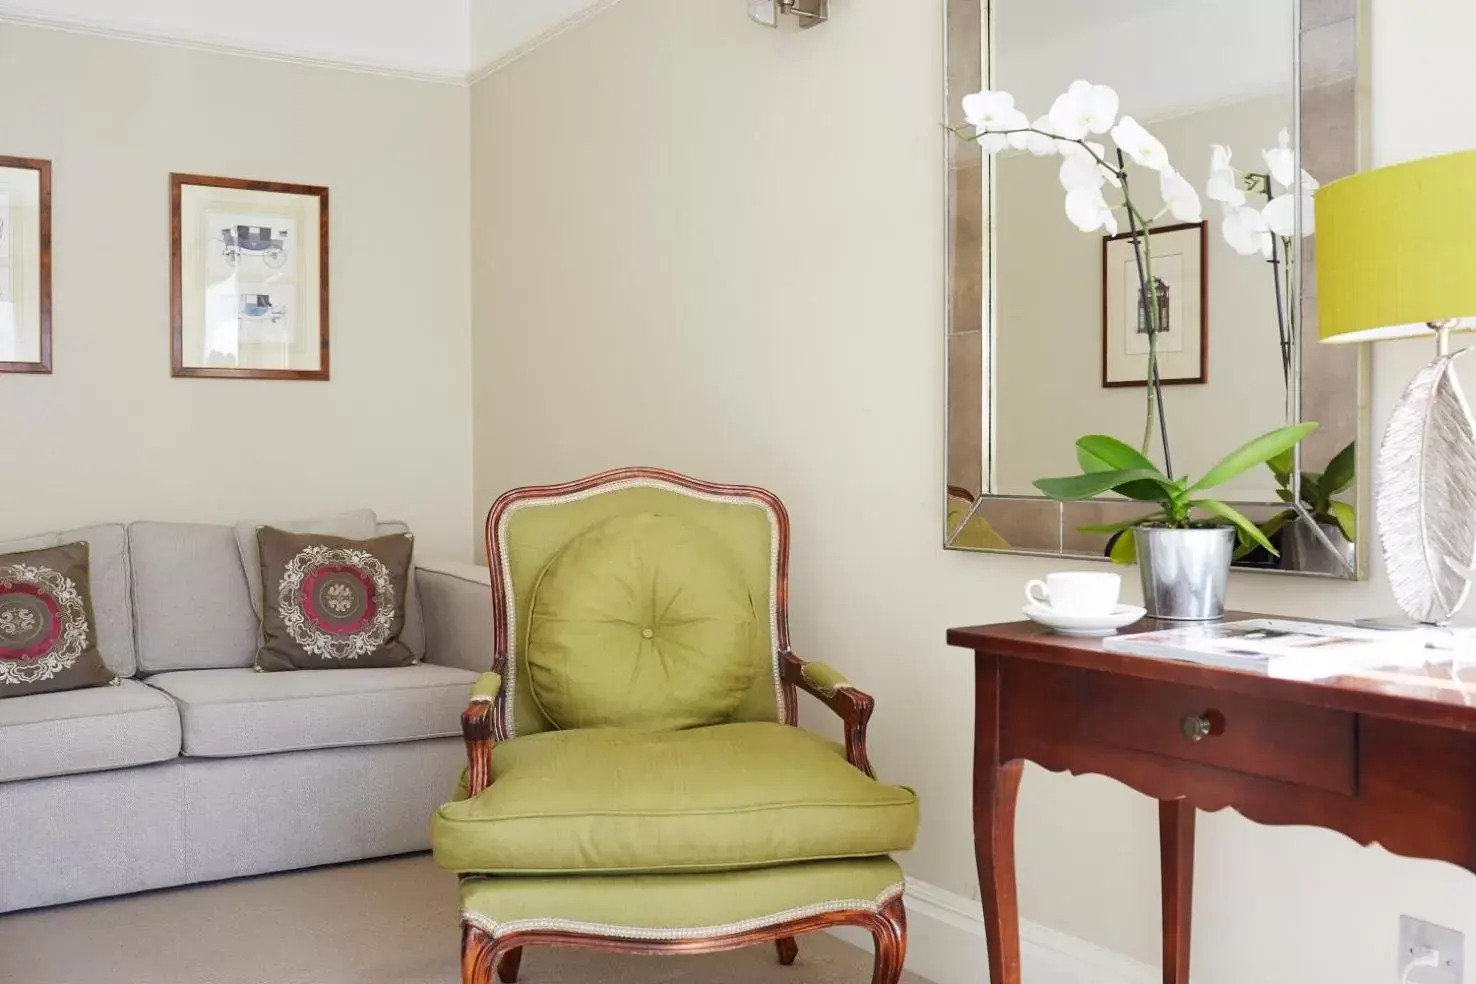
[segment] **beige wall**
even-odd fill
[[[54,164],[54,375],[0,377],[0,536],[91,522],[148,518],[219,521],[290,516],[364,504],[413,524],[423,552],[469,557],[470,465],[468,93],[460,88],[0,24],[0,91],[8,92],[0,153],[49,158]],[[332,382],[326,383],[170,379],[168,175],[171,170],[329,185],[332,211]]]
[[[944,250],[940,3],[837,2],[831,23],[809,32],[771,32],[747,23],[742,3],[626,0],[476,86],[473,96],[475,254],[476,508],[511,484],[569,478],[611,465],[644,462],[771,486],[787,500],[796,522],[792,595],[798,651],[835,662],[879,698],[873,757],[884,776],[917,786],[925,802],[922,841],[905,862],[913,875],[957,892],[973,892],[969,781],[972,672],[968,657],[943,645],[946,626],[1017,617],[1021,583],[1052,568],[1050,561],[942,552],[937,543],[941,515]],[[1195,979],[1205,984],[1303,981],[1378,984],[1391,981],[1398,913],[1410,912],[1476,935],[1476,878],[1445,865],[1396,858],[1323,831],[1259,828],[1227,812],[1201,819]],[[1151,962],[1158,944],[1156,816],[1152,803],[1104,779],[1059,777],[1031,768],[1020,797],[1020,875],[1024,916]],[[1462,0],[1377,0],[1377,156],[1382,163],[1476,144],[1476,105],[1446,98],[1463,83],[1466,39],[1476,34],[1476,8]],[[1327,584],[1236,574],[1232,603],[1279,613],[1349,616],[1390,611],[1385,584]],[[1376,428],[1428,350],[1412,342],[1379,350],[1375,386]]]

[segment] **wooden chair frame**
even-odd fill
[[[789,524],[786,509],[774,494],[756,487],[711,484],[662,469],[631,468],[611,471],[567,484],[520,488],[504,494],[491,506],[486,525],[486,544],[492,575],[494,622],[494,672],[506,677],[510,649],[508,609],[510,599],[503,580],[504,561],[497,531],[510,509],[534,502],[595,493],[609,486],[651,485],[704,496],[751,502],[768,510],[777,528],[773,576],[776,607],[775,627],[783,723],[798,726],[797,693],[803,690],[837,713],[844,725],[847,760],[856,768],[872,776],[866,748],[867,728],[875,700],[846,683],[830,687],[814,684],[803,671],[806,663],[789,649],[787,608]],[[463,919],[462,984],[492,984],[494,973],[506,984],[517,981],[524,946],[572,947],[627,954],[697,954],[721,952],[773,941],[781,964],[792,965],[798,953],[797,936],[837,926],[857,926],[870,932],[876,942],[872,984],[896,984],[900,977],[906,952],[906,915],[900,893],[873,906],[810,915],[740,932],[665,940],[557,930],[525,930],[496,935],[470,921]],[[475,698],[463,714],[462,725],[469,761],[469,795],[476,796],[493,783],[492,746],[509,737],[505,687],[493,698]]]

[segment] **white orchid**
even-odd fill
[[[1222,234],[1227,243],[1241,255],[1254,255],[1259,253],[1268,260],[1273,256],[1273,237],[1262,211],[1249,206],[1243,206],[1227,212],[1222,223]]]
[[[1279,144],[1277,148],[1264,150],[1262,155],[1268,171],[1272,179],[1283,188],[1288,188],[1294,183],[1296,172],[1296,164],[1295,153],[1292,148],[1289,130],[1284,127],[1279,134]]]
[[[1065,207],[1068,218],[1083,232],[1093,232],[1105,228],[1110,235],[1118,235],[1118,225],[1115,215],[1105,199],[1100,187],[1079,186],[1069,190],[1066,197]]]
[[[1118,147],[1138,165],[1157,171],[1162,171],[1170,166],[1166,147],[1130,116],[1123,116],[1116,126],[1111,129],[1111,136]]]
[[[1103,166],[1106,151],[1102,144],[1091,141],[1062,144],[1060,152],[1063,158],[1059,176],[1062,186],[1068,192],[1079,187],[1101,188],[1109,182],[1115,187],[1121,187],[1121,180],[1116,171]]]
[[[1033,132],[1026,134],[1025,149],[1037,157],[1051,156],[1065,152],[1066,148],[1076,145],[1059,141],[1055,136],[1049,117],[1041,117],[1031,124]]]
[[[1178,221],[1186,223],[1197,223],[1203,220],[1203,208],[1200,198],[1191,183],[1172,169],[1166,167],[1161,173],[1161,191],[1164,201],[1170,212]]]
[[[1071,85],[1067,91],[1055,100],[1048,118],[1051,124],[1050,131],[1073,141],[1083,139],[1090,134],[1103,134],[1111,130],[1116,120],[1120,102],[1117,93],[1110,86],[1093,84],[1080,79]]]
[[[1207,197],[1211,200],[1220,203],[1226,212],[1232,211],[1246,204],[1247,197],[1238,174],[1231,165],[1232,153],[1228,147],[1221,145],[1213,145],[1210,175],[1206,188]]]
[[[1284,239],[1293,239],[1297,234],[1296,224],[1297,202],[1301,202],[1302,236],[1312,235],[1315,231],[1315,213],[1313,197],[1310,193],[1302,196],[1284,194],[1272,200],[1262,212],[1265,221],[1270,230]]]
[[[994,154],[1008,147],[1024,149],[1029,135],[1026,131],[1030,124],[1027,116],[1015,107],[1014,97],[1009,92],[987,91],[966,96],[962,102],[966,121],[976,129],[980,144],[987,153]]]

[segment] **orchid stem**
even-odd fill
[[[1170,479],[1174,478],[1166,416],[1162,395],[1162,383],[1157,360],[1157,335],[1161,327],[1158,311],[1156,282],[1152,279],[1151,234],[1148,225],[1131,201],[1123,152],[1118,150],[1118,173],[1122,176],[1124,201],[1126,206],[1140,287],[1139,301],[1144,307],[1148,325],[1149,353],[1147,388],[1148,395],[1147,416],[1142,453],[1146,454],[1151,442],[1155,405],[1164,455],[1164,473]]]

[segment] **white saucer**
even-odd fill
[[[1116,630],[1132,624],[1145,616],[1146,608],[1127,605],[1117,605],[1111,614],[1096,616],[1066,615],[1041,605],[1031,604],[1023,607],[1023,613],[1032,620],[1050,628],[1056,633],[1068,636],[1091,638],[1113,635]]]

